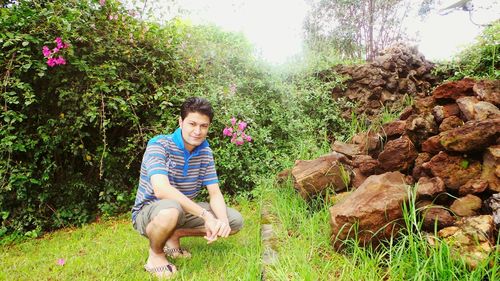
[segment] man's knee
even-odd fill
[[[232,209],[228,215],[229,215],[229,223],[231,228],[231,232],[234,233],[235,233],[242,229],[244,221],[242,215],[238,212],[236,210]]]
[[[167,208],[169,209],[164,209],[159,211],[157,215],[153,218],[152,223],[153,223],[155,227],[164,228],[168,227],[172,225],[176,225],[180,215],[180,212],[175,208]]]

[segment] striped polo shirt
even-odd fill
[[[153,188],[150,180],[152,175],[161,174],[168,176],[170,184],[191,199],[195,198],[202,186],[218,183],[218,178],[216,173],[212,151],[206,140],[198,146],[190,153],[184,146],[181,129],[179,127],[173,134],[156,136],[149,141],[142,160],[140,178],[134,206],[132,209],[132,219],[134,222],[139,211],[145,206],[159,200],[154,194]]]

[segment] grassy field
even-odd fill
[[[134,231],[128,215],[105,222],[91,224],[80,228],[66,229],[48,234],[39,239],[8,246],[2,246],[0,250],[0,280],[156,280],[142,269],[147,257],[147,240]],[[259,226],[260,213],[257,203],[243,201],[236,208],[240,210],[245,218],[245,225],[241,232],[236,235],[206,246],[204,238],[189,238],[182,240],[183,246],[189,249],[193,255],[190,260],[174,260],[179,272],[173,280],[259,280],[261,272],[261,258]],[[65,260],[63,265],[58,264],[59,259]]]

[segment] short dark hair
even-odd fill
[[[205,115],[209,117],[211,123],[214,115],[213,109],[210,102],[207,99],[198,97],[191,97],[187,99],[186,99],[182,105],[180,115],[181,113],[181,119],[184,120],[187,116],[190,113],[197,112]]]

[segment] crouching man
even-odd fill
[[[190,253],[180,245],[180,238],[188,236],[203,236],[210,244],[220,238],[225,238],[241,229],[243,224],[243,219],[240,213],[234,209],[227,207],[219,187],[212,152],[206,139],[209,127],[213,117],[213,110],[210,104],[206,99],[194,97],[186,100],[181,107],[181,115],[179,119],[179,127],[173,134],[156,136],[149,141],[142,161],[139,184],[135,202],[132,212],[132,219],[134,228],[149,240],[149,257],[144,267],[149,272],[161,278],[169,277],[177,271],[176,267],[167,260],[167,258],[190,257]],[[193,201],[203,186],[206,186],[210,198],[209,203]]]

